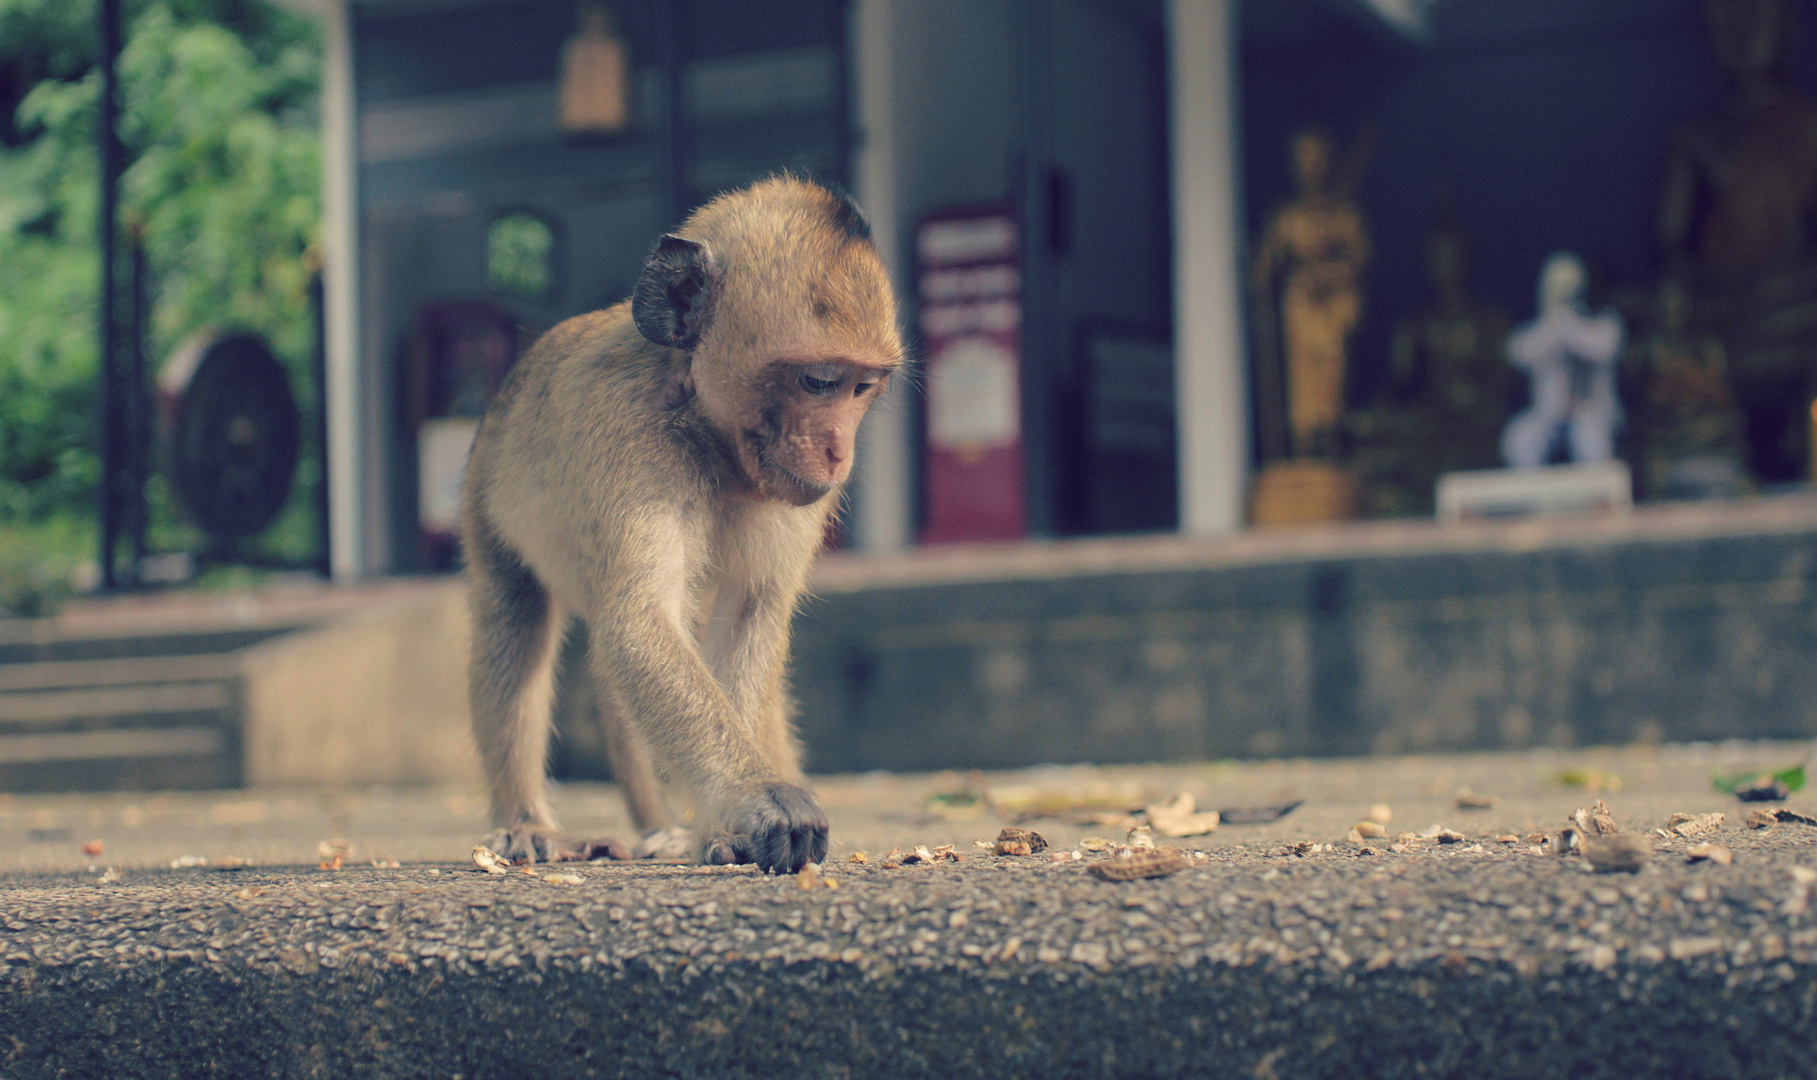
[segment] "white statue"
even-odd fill
[[[1562,251],[1549,257],[1541,271],[1538,317],[1518,328],[1508,337],[1507,352],[1511,364],[1529,373],[1532,405],[1509,422],[1502,435],[1502,453],[1507,463],[1516,468],[1546,465],[1556,444],[1562,440],[1570,460],[1577,463],[1601,462],[1613,458],[1615,433],[1622,419],[1614,371],[1624,332],[1620,316],[1612,312],[1591,313],[1585,309],[1583,295],[1588,275],[1577,256]]]

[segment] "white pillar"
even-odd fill
[[[895,21],[905,16],[897,0],[858,0],[853,9],[851,50],[860,137],[854,173],[856,195],[872,224],[874,245],[897,286],[898,296],[906,298],[907,270],[901,260],[895,118],[893,114],[895,69],[893,47]],[[855,489],[854,530],[857,547],[866,553],[902,550],[911,543],[913,454],[909,379],[904,376],[863,422],[857,465],[860,477]]]
[[[324,70],[321,96],[323,163],[323,218],[322,231],[326,352],[326,394],[331,568],[335,581],[355,580],[365,572],[362,525],[364,457],[361,435],[363,410],[359,364],[359,273],[357,184],[357,122],[353,84],[350,7],[347,0],[330,0],[322,17],[324,36]]]
[[[1167,0],[1174,261],[1176,388],[1181,532],[1198,536],[1221,536],[1242,528],[1250,459],[1249,392],[1243,330],[1243,285],[1238,143],[1240,110],[1236,14],[1238,0]]]

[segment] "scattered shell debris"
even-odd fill
[[[1645,835],[1632,833],[1585,837],[1582,844],[1584,856],[1592,868],[1598,873],[1623,872],[1637,872],[1651,857],[1653,852],[1652,843]]]
[[[1027,856],[1046,850],[1049,846],[1047,840],[1038,832],[1010,825],[1001,830],[996,839],[993,849],[996,855],[1015,856]],[[993,847],[986,842],[985,847]]]
[[[1131,850],[1128,854],[1094,862],[1087,868],[1087,872],[1103,880],[1120,882],[1167,876],[1191,866],[1191,859],[1184,853],[1172,848],[1151,847]]]
[[[1719,830],[1725,818],[1723,813],[1688,814],[1679,812],[1670,815],[1663,831],[1682,838],[1693,839],[1708,835]]]
[[[1382,823],[1368,818],[1357,823],[1352,830],[1357,837],[1370,839],[1386,837],[1386,828]]]
[[[1155,847],[1152,830],[1147,826],[1136,826],[1129,829],[1126,838],[1125,846],[1132,851],[1146,848],[1151,849]]]
[[[1686,862],[1693,863],[1707,861],[1717,865],[1727,866],[1733,864],[1734,856],[1732,850],[1723,845],[1705,841],[1686,850]]]
[[[509,867],[507,862],[484,845],[475,845],[472,851],[471,858],[473,864],[478,870],[490,874],[502,875],[508,873]]]
[[[1619,833],[1620,829],[1608,807],[1603,800],[1597,799],[1588,807],[1580,807],[1571,815],[1570,820],[1579,830],[1588,835],[1607,836]]]

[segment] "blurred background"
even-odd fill
[[[478,417],[512,363],[544,329],[627,296],[653,240],[714,194],[786,169],[854,192],[898,283],[917,370],[867,422],[859,468],[798,631],[793,679],[817,772],[1817,736],[1817,66],[1803,0],[505,0],[0,0],[0,789],[387,783],[470,779],[456,517],[460,474]],[[558,775],[605,776],[589,685],[570,661],[559,701]]]

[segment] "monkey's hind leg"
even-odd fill
[[[497,830],[489,843],[498,854],[513,861],[555,861],[555,823],[547,797],[546,762],[551,729],[555,662],[559,644],[560,613],[545,587],[520,560],[482,526],[467,550],[472,637],[469,693],[473,731],[490,788],[492,823]]]

